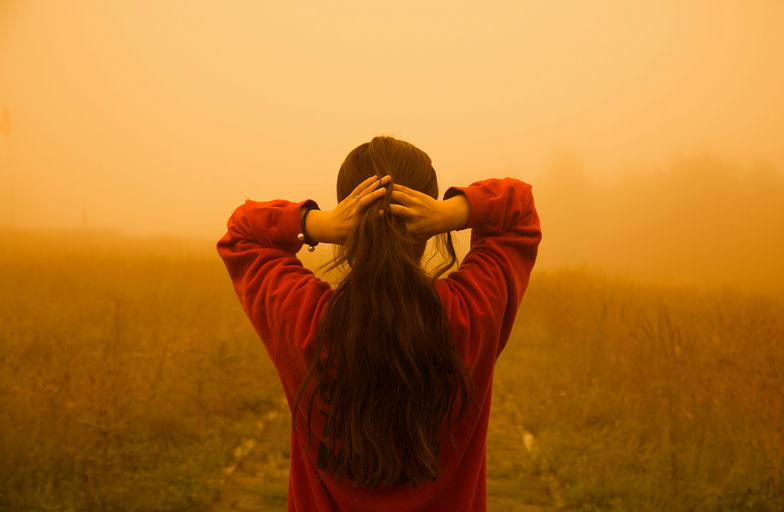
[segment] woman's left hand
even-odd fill
[[[311,210],[306,219],[305,231],[309,238],[315,242],[320,242],[336,244],[343,244],[351,231],[355,228],[362,213],[375,201],[383,197],[387,189],[383,187],[391,181],[391,177],[387,175],[380,179],[376,176],[372,176],[362,182],[342,201],[333,210]]]

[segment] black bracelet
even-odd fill
[[[299,240],[304,242],[308,247],[308,251],[312,252],[318,244],[320,242],[315,242],[307,236],[305,228],[306,218],[309,212],[314,209],[319,210],[321,209],[316,205],[311,205],[305,208],[301,215],[301,231],[298,237]]]

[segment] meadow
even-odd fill
[[[0,265],[0,511],[209,511],[240,441],[258,436],[258,421],[280,408],[281,387],[262,345],[241,310],[213,244],[182,240],[126,238],[112,233],[5,232]],[[533,451],[488,459],[490,503],[501,498],[569,510],[784,510],[784,295],[775,292],[757,293],[724,288],[666,286],[607,277],[583,271],[535,271],[512,337],[497,366],[495,407],[516,411],[503,416],[536,437]],[[284,474],[263,490],[273,511],[285,504]],[[285,457],[289,442],[284,430],[266,441]],[[488,439],[488,445],[520,431],[495,427]]]
[[[539,456],[532,466],[553,475],[560,486],[561,498],[569,510],[752,510],[767,511],[784,510],[784,344],[784,297],[780,294],[741,293],[728,288],[702,289],[637,283],[577,272],[558,272],[536,276],[524,301],[509,348],[498,362],[497,373],[515,392],[524,423],[537,439]]]

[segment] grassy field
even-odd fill
[[[213,248],[180,241],[127,239],[109,234],[4,233],[0,269],[0,510],[207,511],[239,441],[256,436],[259,420],[280,409],[280,385],[263,348],[239,307],[226,273]],[[536,448],[532,454],[514,452],[488,461],[490,497],[560,505],[571,510],[784,510],[784,298],[780,295],[648,285],[565,271],[535,273],[512,338],[499,361],[496,376],[500,417],[535,434]],[[286,493],[278,477],[264,493],[279,506]],[[498,424],[487,444],[518,431]],[[288,437],[278,428],[276,453],[286,455]]]
[[[635,284],[576,273],[562,272],[536,276],[523,305],[510,346],[499,361],[498,375],[517,390],[517,400],[527,428],[537,437],[540,456],[536,466],[555,475],[569,510],[747,510],[784,511],[784,321],[784,301],[781,296],[742,294],[727,289],[711,291]]]
[[[251,436],[256,418],[278,403],[281,388],[260,342],[242,313],[222,265],[211,247],[192,254],[189,247],[151,242],[142,244],[112,237],[91,239],[83,244],[68,238],[50,240],[37,237],[12,239],[0,260],[0,312],[2,319],[2,354],[0,361],[0,509],[9,510],[183,511],[205,509],[215,496],[212,481],[231,460],[231,452],[241,438]]]

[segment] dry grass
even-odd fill
[[[3,324],[0,363],[0,438],[0,508],[6,510],[85,510],[108,511],[203,510],[214,497],[210,479],[228,459],[239,438],[248,435],[256,417],[277,403],[281,387],[260,343],[237,305],[228,279],[211,247],[189,258],[176,248],[154,243],[125,246],[122,238],[90,239],[83,248],[68,248],[69,242],[23,236],[6,238],[9,244],[0,268],[0,316]]]
[[[784,408],[782,402],[784,383],[784,301],[782,297],[735,293],[731,291],[666,288],[604,279],[579,273],[561,272],[534,276],[508,349],[499,362],[498,375],[517,390],[517,401],[529,428],[537,437],[541,451],[538,468],[555,474],[563,489],[565,502],[574,510],[784,510]]]
[[[162,240],[143,242],[109,236],[63,237],[6,233],[0,263],[0,411],[0,510],[205,511],[214,497],[216,472],[229,461],[239,438],[254,436],[255,420],[278,406],[281,386],[260,342],[241,311],[214,248]],[[574,510],[784,510],[784,343],[784,297],[645,285],[562,271],[553,274],[535,273],[513,336],[499,362],[497,377],[539,443],[538,456],[489,462],[488,474],[503,473],[503,496],[514,498],[513,471],[525,500],[542,492],[529,480],[554,474],[567,507]],[[281,489],[268,490],[279,500]]]

